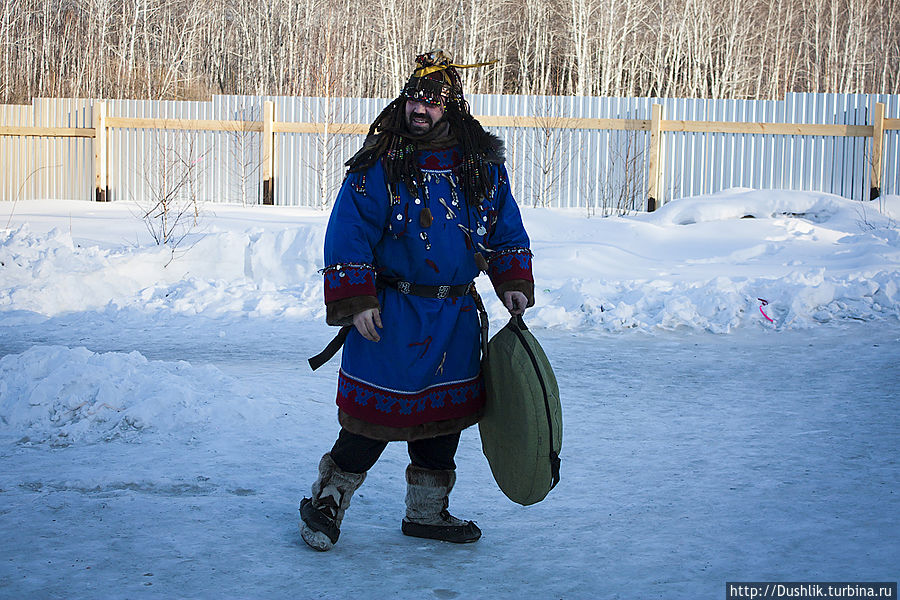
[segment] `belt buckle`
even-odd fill
[[[437,296],[435,296],[439,299],[444,299],[449,297],[450,291],[450,285],[442,285],[438,287]]]
[[[397,284],[397,288],[400,293],[409,295],[410,291],[410,282],[406,281],[398,281]]]

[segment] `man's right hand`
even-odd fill
[[[375,327],[383,328],[380,316],[380,312],[378,308],[373,308],[362,311],[353,316],[353,324],[359,333],[366,339],[377,343],[381,339]]]

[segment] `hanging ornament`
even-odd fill
[[[438,200],[444,207],[446,211],[445,216],[447,220],[451,220],[456,218],[456,213],[449,206],[444,198],[439,198]]]
[[[421,210],[419,218],[420,225],[424,228],[430,227],[433,222],[433,217],[429,208],[426,206]]]

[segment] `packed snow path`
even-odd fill
[[[160,385],[177,376],[203,384],[216,411],[195,406],[189,423],[123,428],[92,438],[30,440],[8,433],[0,444],[2,517],[0,521],[0,595],[8,597],[75,598],[372,598],[664,598],[719,597],[728,580],[896,580],[900,505],[898,371],[900,327],[879,322],[783,332],[585,335],[537,329],[559,378],[564,410],[563,479],[544,502],[526,509],[508,501],[493,483],[475,428],[465,431],[458,459],[459,481],[450,506],[457,514],[477,520],[486,535],[476,544],[462,547],[402,537],[404,446],[392,443],[350,506],[338,546],[322,555],[305,547],[296,528],[296,503],[310,486],[319,457],[336,435],[333,363],[313,375],[303,361],[326,341],[330,331],[317,324],[237,323],[221,357],[210,351],[221,330],[214,321],[183,334],[187,323],[177,319],[144,332],[122,330],[121,339],[94,338],[89,313],[73,331],[59,323],[42,327],[45,346],[23,351],[37,330],[3,328],[4,354],[0,374],[8,387],[37,364],[60,375],[80,366],[157,371]],[[95,387],[124,385],[112,372],[95,376]],[[64,345],[94,347],[95,354],[85,358]],[[152,360],[141,363],[134,350]]]

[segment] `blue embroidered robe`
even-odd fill
[[[378,343],[366,340],[353,328],[345,341],[336,397],[342,426],[356,433],[387,440],[416,439],[458,431],[476,422],[484,408],[484,388],[480,370],[480,327],[474,299],[469,295],[443,299],[406,295],[393,288],[376,289],[376,273],[420,285],[454,285],[470,283],[478,274],[475,255],[479,251],[488,263],[488,273],[498,295],[509,289],[523,291],[533,305],[530,244],[503,165],[492,165],[494,184],[488,197],[468,204],[455,171],[462,160],[456,147],[441,151],[420,151],[416,157],[424,175],[414,194],[403,184],[388,185],[380,160],[365,172],[348,174],[333,207],[325,239],[325,298],[330,325],[351,323],[353,315],[367,308],[379,308],[383,325]],[[433,221],[421,214],[427,206]]]

